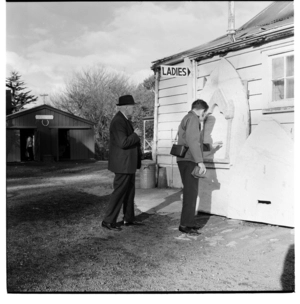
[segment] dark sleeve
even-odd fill
[[[122,121],[118,120],[120,121],[115,121],[111,127],[114,136],[115,142],[117,146],[123,149],[126,149],[136,145],[136,144],[140,142],[140,139],[138,135],[134,132],[130,135],[128,137],[127,132],[127,128],[126,124]]]
[[[200,145],[200,131],[199,122],[197,118],[191,118],[187,121],[186,128],[186,132],[185,130],[186,136],[186,141],[190,151],[196,163],[203,162],[203,157]]]

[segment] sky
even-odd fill
[[[10,75],[11,71],[17,71],[22,75],[22,79],[33,94],[39,97],[38,104],[42,102],[41,94],[51,94],[62,91],[67,81],[73,72],[97,65],[103,65],[118,72],[127,74],[133,82],[139,83],[152,74],[151,62],[200,45],[226,34],[228,23],[228,1],[184,1],[154,2],[140,1],[138,2],[6,2],[6,78]],[[237,29],[269,5],[272,1],[235,1],[236,27]]]

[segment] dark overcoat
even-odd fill
[[[131,174],[137,172],[135,171],[141,167],[141,158],[140,139],[138,135],[134,132],[134,129],[130,121],[119,111],[116,114],[112,120],[110,126],[110,133],[109,154],[108,169],[115,173]]]

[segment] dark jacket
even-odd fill
[[[119,111],[113,118],[110,125],[110,135],[109,152],[108,169],[115,173],[119,173],[130,174],[135,173],[137,169],[141,168],[141,160],[140,139],[138,135],[134,132],[134,129],[130,121]]]
[[[191,161],[196,163],[203,162],[203,153],[201,147],[201,124],[199,118],[194,111],[191,110],[182,120],[179,126],[178,133],[178,145],[184,145],[188,147],[188,151],[186,153],[184,158],[177,157],[177,161]]]

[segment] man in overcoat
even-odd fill
[[[135,103],[133,97],[130,95],[124,95],[119,98],[118,111],[111,121],[110,128],[110,137],[109,152],[108,169],[115,173],[113,185],[114,190],[111,196],[110,201],[105,213],[105,216],[102,222],[102,227],[110,230],[117,231],[123,230],[116,224],[122,205],[124,216],[123,224],[127,226],[140,224],[135,219],[134,208],[135,186],[135,171],[141,167],[141,159],[140,140],[141,132],[138,128],[134,129],[131,122],[131,121],[127,118],[133,114]]]

